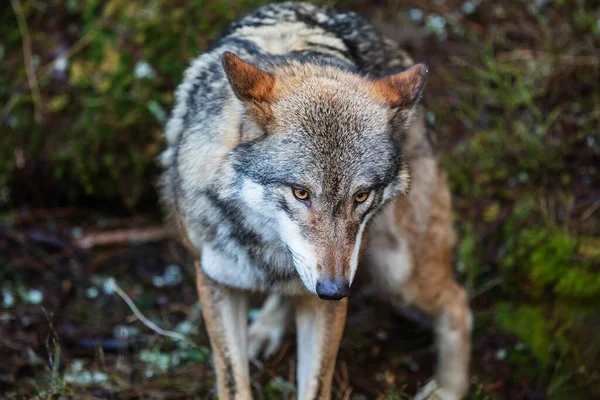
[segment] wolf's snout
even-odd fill
[[[348,295],[349,287],[349,282],[346,280],[339,280],[341,279],[331,280],[327,279],[317,281],[316,290],[317,294],[321,299],[330,300],[340,300]]]

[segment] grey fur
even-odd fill
[[[402,151],[401,127],[392,123],[391,112],[358,88],[340,86],[339,82],[324,88],[328,80],[337,81],[339,76],[355,76],[359,79],[382,77],[406,68],[413,61],[390,40],[382,37],[369,23],[355,13],[343,13],[305,3],[280,3],[265,6],[233,23],[223,37],[214,43],[210,50],[193,61],[176,93],[176,104],[166,130],[167,148],[161,160],[165,168],[162,183],[162,197],[169,212],[178,216],[192,245],[202,252],[202,266],[208,276],[224,284],[252,290],[271,291],[293,294],[314,290],[315,277],[307,275],[298,264],[309,264],[310,254],[299,254],[282,233],[281,215],[297,224],[302,239],[320,241],[323,246],[342,246],[343,237],[350,236],[354,247],[366,223],[383,204],[408,188],[408,175]],[[222,66],[222,54],[231,51],[244,60],[269,73],[292,70],[300,75],[314,66],[322,68],[322,75],[313,78],[308,71],[306,82],[294,95],[278,100],[277,107],[279,114],[288,116],[267,132],[248,117],[244,105],[235,97]],[[315,232],[301,206],[289,200],[290,188],[294,184],[311,190],[313,205],[324,219],[320,223],[329,227],[326,233]],[[368,206],[349,217],[349,200],[358,190],[373,190]],[[350,280],[346,259],[335,259],[335,274]],[[259,194],[260,203],[253,203],[246,197]],[[405,119],[413,110],[403,110]]]

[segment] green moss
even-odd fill
[[[593,270],[591,262],[575,251],[580,247],[578,238],[563,232],[541,227],[523,229],[507,242],[507,254],[502,263],[503,268],[521,278],[526,275],[533,289],[532,296],[537,297],[547,289],[551,290],[554,294],[582,300],[595,298],[600,299],[600,276]]]
[[[512,306],[508,304],[500,304],[496,306],[496,319],[500,326],[508,331],[517,334],[528,346],[534,355],[543,367],[547,366],[552,357],[553,344],[557,344],[560,349],[564,349],[566,345],[564,338],[555,336],[553,327],[540,309],[530,306]]]

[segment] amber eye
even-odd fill
[[[307,200],[309,197],[309,192],[303,189],[299,188],[293,188],[293,193],[295,197],[299,200]]]
[[[356,194],[354,198],[355,202],[359,203],[363,203],[364,202],[368,199],[369,195],[369,192],[363,192]]]

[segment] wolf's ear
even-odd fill
[[[236,96],[244,102],[267,103],[273,99],[273,90],[276,78],[264,71],[242,60],[236,55],[230,52],[225,52],[221,61],[231,86]]]
[[[377,93],[393,108],[408,108],[414,106],[420,98],[427,79],[428,69],[425,64],[416,64],[405,71],[376,80],[373,84]]]

